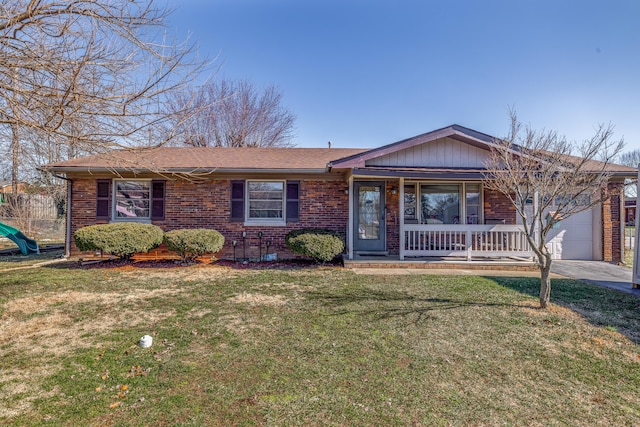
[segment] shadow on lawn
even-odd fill
[[[377,320],[396,318],[405,318],[416,324],[437,318],[432,313],[445,310],[450,310],[475,306],[480,307],[503,306],[509,306],[513,304],[485,302],[470,300],[443,298],[422,298],[409,294],[392,290],[378,291],[365,288],[358,288],[354,289],[343,290],[339,293],[315,292],[310,292],[307,298],[322,302],[326,306],[335,308],[330,315],[338,315],[353,314],[369,316]]]
[[[383,291],[366,288],[343,289],[339,291],[327,292],[309,292],[308,298],[315,300],[332,309],[331,315],[357,315],[370,316],[377,320],[396,318],[403,318],[407,321],[416,324],[436,319],[436,312],[471,307],[514,307],[519,305],[509,302],[498,302],[482,301],[477,294],[459,298],[422,298],[411,294],[389,289]],[[564,279],[553,279],[551,287],[551,302],[574,311],[596,326],[614,329],[636,343],[640,345],[640,299],[631,295],[600,287],[576,280]],[[539,278],[505,277],[486,277],[500,286],[537,298],[539,294]]]
[[[640,299],[632,295],[587,283],[579,280],[563,279],[551,279],[551,303],[565,307],[581,315],[594,325],[602,327],[609,327],[613,328],[634,342],[640,345]],[[540,278],[487,277],[501,286],[538,298],[540,287]]]

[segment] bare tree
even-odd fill
[[[174,123],[167,113],[170,94],[181,90],[205,65],[195,58],[192,46],[172,41],[164,31],[164,20],[169,12],[153,0],[5,0],[0,5],[0,132],[12,158],[12,180],[17,182],[20,165],[29,164],[26,160],[37,162],[51,162],[90,153],[106,152],[112,149],[164,144],[175,137]]]
[[[486,187],[504,194],[515,208],[535,257],[541,274],[540,306],[546,309],[550,300],[550,270],[552,263],[552,255],[547,245],[547,236],[555,222],[592,208],[610,196],[609,183],[611,161],[622,151],[623,141],[612,141],[613,127],[600,125],[592,137],[582,143],[571,143],[554,131],[536,130],[521,125],[514,112],[510,112],[511,128],[508,137],[497,141],[487,163]]]
[[[640,163],[640,148],[632,151],[623,153],[620,156],[618,162],[622,165],[624,165],[637,168]]]
[[[179,110],[173,114],[180,130],[181,143],[194,146],[237,147],[282,147],[291,146],[295,116],[281,105],[282,96],[273,85],[261,91],[248,81],[232,81],[223,79],[219,81],[210,81],[204,85],[175,95],[173,105]]]

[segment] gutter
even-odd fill
[[[48,169],[39,169],[53,174],[58,173],[100,173],[104,172],[113,174],[118,172],[123,173],[147,173],[176,174],[202,174],[204,173],[211,174],[215,172],[220,174],[227,173],[245,173],[280,174],[285,173],[320,174],[327,173],[327,168],[284,168],[280,169],[248,168],[172,168],[164,170],[161,169],[155,170],[151,168],[141,169],[120,169],[100,167],[55,167]]]

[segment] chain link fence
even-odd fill
[[[36,240],[41,244],[60,243],[64,241],[65,225],[65,207],[64,202],[58,202],[51,196],[44,194],[31,194],[23,193],[16,195],[5,193],[0,193],[0,222],[7,224],[20,230],[27,236]],[[12,241],[0,235],[0,249],[16,246]]]

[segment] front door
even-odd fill
[[[354,182],[354,205],[353,209],[354,215],[354,251],[385,251],[385,182]]]

